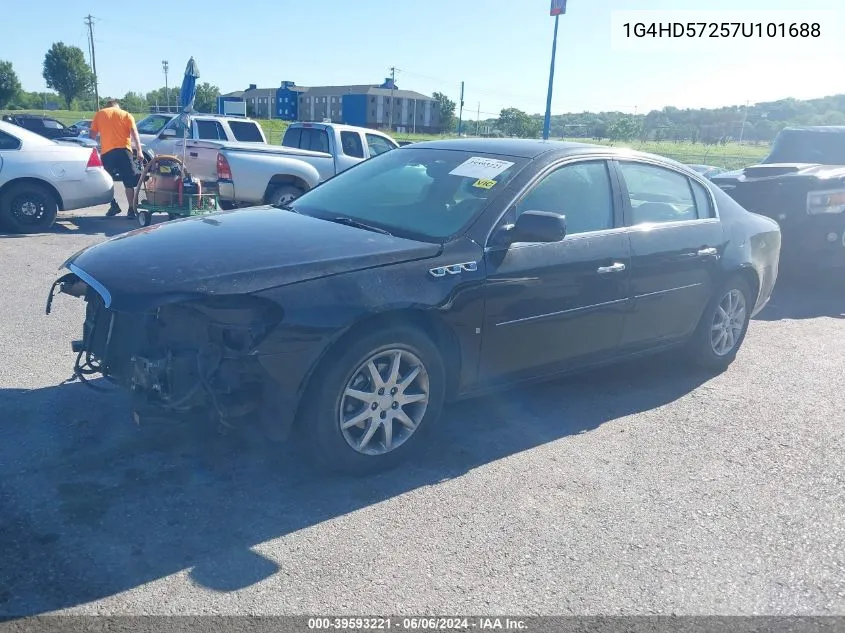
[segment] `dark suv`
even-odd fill
[[[80,131],[74,126],[66,126],[56,119],[46,116],[30,114],[12,114],[3,116],[3,120],[14,124],[47,138],[52,139],[77,136]]]
[[[778,222],[782,231],[781,267],[784,271],[845,269],[845,126],[786,127],[778,134],[767,157],[758,164],[740,170],[717,174],[709,178],[747,210],[770,217]]]

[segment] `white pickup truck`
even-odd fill
[[[179,116],[174,115],[156,114],[148,117],[139,123],[139,133],[144,148],[154,155],[167,154],[181,156],[187,139],[187,146],[191,147],[196,140],[220,141],[267,145],[267,140],[261,127],[256,121],[245,117],[204,114],[191,115],[190,128],[186,130],[185,125]],[[154,128],[158,130],[150,133]]]
[[[185,150],[187,167],[191,174],[208,183],[214,183],[225,206],[246,206],[260,204],[286,204],[323,181],[360,162],[398,147],[397,142],[388,135],[366,128],[327,123],[294,123],[286,130],[280,146],[265,143],[222,140],[189,140]]]

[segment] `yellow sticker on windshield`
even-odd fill
[[[477,188],[490,189],[497,184],[497,181],[488,179],[479,179],[474,182],[472,186]]]

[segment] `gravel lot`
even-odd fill
[[[80,337],[82,302],[57,298],[51,316],[44,316],[45,296],[63,260],[78,249],[136,225],[125,219],[100,219],[105,207],[74,215],[49,234],[23,237],[0,236],[0,344],[4,350],[0,385],[0,616],[62,612],[109,614],[370,614],[377,613],[578,614],[845,614],[845,371],[845,296],[841,291],[780,287],[771,305],[753,322],[743,351],[730,370],[716,378],[677,368],[672,358],[658,358],[452,406],[437,434],[437,446],[415,466],[355,482],[318,474],[304,461],[296,444],[270,446],[246,433],[220,437],[212,429],[188,429],[173,425],[134,426],[121,395],[93,393],[76,383],[62,384],[72,373],[71,339]]]

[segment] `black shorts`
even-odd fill
[[[115,181],[122,181],[125,187],[132,188],[137,186],[140,174],[130,151],[124,148],[117,148],[109,151],[102,155],[103,166]]]

